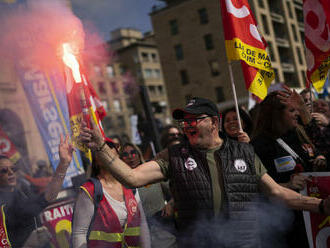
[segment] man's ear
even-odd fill
[[[220,127],[220,125],[219,118],[217,116],[213,116],[211,117],[212,119],[212,124],[216,124],[215,125],[219,131]]]

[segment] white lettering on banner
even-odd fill
[[[311,0],[305,0],[304,5],[304,11],[305,29],[305,33],[309,40],[320,50],[324,52],[327,52],[330,48],[330,32],[329,28],[326,24],[326,17],[322,6],[319,1]],[[317,21],[315,21],[316,27],[312,27],[312,26],[308,21],[308,15],[312,15],[314,17],[312,18],[317,18]],[[322,38],[322,34],[325,32],[323,31],[327,31],[328,35],[327,35],[323,37],[327,37],[327,39]]]
[[[48,87],[47,80],[40,70],[36,69],[38,68],[32,64],[25,63],[21,63],[24,67],[24,78],[28,81],[32,81],[32,86],[33,92],[37,98],[42,112],[42,116],[44,120],[47,124],[46,130],[51,138],[48,142],[49,149],[51,153],[53,160],[59,160],[58,147],[60,140],[60,134],[65,132],[64,131],[58,115],[56,108],[52,105],[53,101],[51,93]]]
[[[47,222],[52,221],[57,219],[62,218],[66,216],[70,216],[73,212],[73,204],[68,204],[66,205],[48,210],[43,213],[43,220]]]
[[[9,151],[10,151],[11,145],[10,147],[10,142],[6,139],[5,138],[1,138],[0,141],[0,153],[5,153]]]
[[[316,238],[316,247],[319,248],[327,248],[327,241],[330,236],[330,227],[326,227],[322,229],[317,233]]]
[[[8,240],[6,239],[2,239],[1,241],[2,245],[8,245]]]
[[[240,18],[244,18],[250,15],[249,9],[244,5],[240,8],[236,8],[233,4],[231,0],[226,0],[226,3],[227,11],[235,16],[235,17]]]

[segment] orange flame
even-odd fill
[[[76,83],[81,83],[82,81],[79,68],[79,64],[76,58],[73,54],[72,48],[71,48],[69,43],[64,43],[63,46],[63,58],[62,56],[63,61],[67,67],[68,66],[72,71],[73,77]]]

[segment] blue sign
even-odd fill
[[[60,134],[70,134],[70,129],[68,109],[66,97],[66,91],[64,79],[59,70],[54,69],[50,72],[41,71],[37,65],[27,59],[24,60],[17,65],[17,70],[32,111],[35,120],[41,135],[49,159],[54,170],[55,171],[59,162],[58,146],[60,142]],[[79,152],[75,150],[73,158],[64,180],[64,187],[68,187],[71,186],[71,177],[78,175],[83,171],[81,157]]]

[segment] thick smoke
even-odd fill
[[[257,247],[270,248],[287,247],[286,235],[292,226],[294,218],[293,211],[278,203],[270,202],[264,199],[259,199],[254,206],[248,209],[239,220],[235,221],[231,219],[223,218],[212,220],[207,220],[203,218],[199,218],[195,225],[191,226],[187,232],[181,236],[183,247],[189,247],[184,243],[191,244],[197,244],[193,247],[220,247],[232,248]],[[251,225],[251,222],[243,220],[256,218],[256,225]]]
[[[26,57],[31,58],[39,65],[43,68],[48,69],[52,67],[62,56],[62,44],[68,42],[71,44],[77,56],[82,60],[82,56],[85,50],[85,40],[88,40],[87,44],[90,46],[100,46],[104,42],[99,37],[93,28],[93,32],[85,31],[81,22],[72,12],[68,5],[67,1],[61,0],[43,1],[45,0],[28,0],[26,3],[5,12],[2,12],[0,18],[1,24],[0,29],[1,33],[7,35],[1,35],[0,42],[0,56],[4,57],[12,61],[16,61]],[[97,48],[98,56],[105,56],[105,52],[100,53],[101,48]]]

